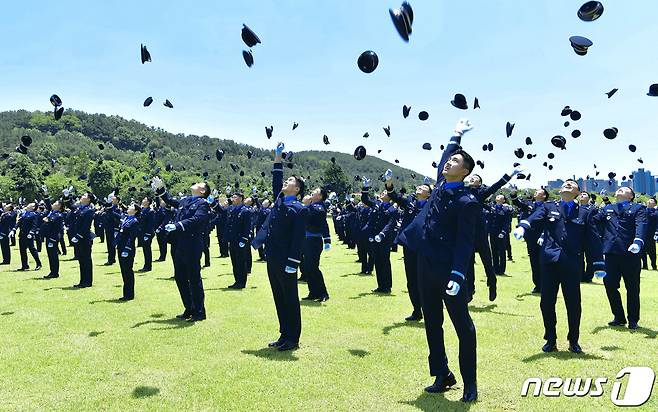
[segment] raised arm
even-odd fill
[[[277,146],[275,150],[275,156],[272,173],[272,185],[273,193],[275,201],[279,196],[283,186],[283,173],[282,154],[285,147],[281,141]]]

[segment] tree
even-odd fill
[[[18,155],[9,159],[9,170],[7,174],[13,181],[14,185],[13,189],[9,194],[15,198],[21,196],[30,201],[35,199],[40,190],[40,180],[36,168],[27,156],[22,155]]]
[[[89,185],[94,194],[101,197],[105,197],[114,189],[115,185],[114,174],[112,168],[104,162],[105,163],[96,163],[91,170],[88,179]]]
[[[331,162],[324,170],[324,175],[322,179],[323,185],[329,189],[329,190],[334,191],[340,196],[342,196],[347,193],[351,192],[351,185],[346,175],[340,166]]]

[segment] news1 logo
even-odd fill
[[[545,380],[538,378],[528,378],[523,384],[521,391],[521,396],[526,397],[534,383],[532,396],[537,397],[541,395],[548,397],[558,397],[562,396],[571,397],[601,397],[605,392],[605,386],[608,381],[608,377],[588,378],[568,378],[552,377]],[[618,372],[610,393],[610,399],[615,406],[640,406],[647,402],[651,396],[655,378],[655,372],[650,367],[626,367]],[[623,380],[627,376],[625,388],[622,394]]]

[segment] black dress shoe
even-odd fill
[[[447,391],[452,386],[456,385],[456,379],[453,373],[451,371],[446,375],[436,377],[434,384],[425,388],[425,391],[429,393],[438,393]]]
[[[192,313],[186,311],[179,315],[176,315],[176,318],[182,320],[188,319],[192,317]]]
[[[154,262],[162,262],[166,260],[164,259],[158,259],[154,260]]]
[[[411,322],[412,321],[419,321],[423,319],[422,313],[416,312],[414,311],[411,315],[405,318],[405,321]]]
[[[497,296],[497,289],[494,287],[490,287],[489,290],[489,300],[490,302],[494,302],[496,300]]]
[[[616,319],[616,318],[609,322],[608,321],[608,325],[611,326],[622,326],[626,324],[627,323],[626,320]]]
[[[639,327],[637,322],[633,321],[629,321],[628,325],[628,329],[634,330],[639,328],[637,327]]]
[[[193,322],[202,321],[206,319],[206,315],[204,314],[197,314],[192,316],[186,320],[189,322]]]
[[[300,277],[298,280],[298,282],[306,283],[307,281],[308,280],[304,277]]]
[[[122,297],[117,300],[121,301],[129,301],[134,300],[134,297]]]
[[[49,274],[45,276],[44,275],[43,279],[52,279],[60,277],[58,276],[60,275],[55,275]]]
[[[138,273],[142,273],[149,272],[153,269],[149,268],[142,268],[137,271]]]
[[[106,262],[102,265],[105,266],[110,266],[114,264],[114,262]]]
[[[283,345],[284,341],[280,338],[279,340],[272,342],[268,343],[268,347],[273,348],[277,348]]]
[[[388,294],[390,294],[392,290],[388,289],[377,288],[372,290],[373,293]]]
[[[538,287],[534,287],[531,292],[533,294],[540,294],[541,292],[541,291]]]
[[[42,267],[41,265],[37,265],[34,270],[37,271],[38,271],[43,268]]]
[[[327,295],[325,295],[316,299],[314,300],[321,303],[324,302],[325,302],[329,300],[329,296]]]
[[[559,351],[558,350],[555,341],[547,341],[545,345],[542,347],[542,351],[546,353],[555,352]]]
[[[318,297],[310,295],[307,296],[301,299],[303,301],[310,301],[318,299]]]
[[[299,347],[297,343],[284,342],[279,346],[277,348],[278,351],[288,351],[297,349]]]
[[[77,288],[87,288],[93,286],[89,284],[77,284],[72,287]]]
[[[16,270],[18,271],[25,271],[29,270],[29,267],[23,267],[25,268],[20,268]]]
[[[473,402],[477,400],[477,387],[476,383],[472,383],[464,386],[463,396],[461,399],[462,402]]]
[[[578,343],[579,342],[570,342],[568,350],[573,353],[575,354],[579,354],[582,353],[582,349]]]

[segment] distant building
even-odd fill
[[[582,191],[586,191],[594,193],[598,193],[604,190],[608,192],[612,192],[616,191],[620,184],[614,179],[607,180],[590,178],[588,179],[578,178],[572,177],[579,185]],[[550,190],[560,188],[565,181],[561,179],[548,181],[546,188]],[[628,186],[630,182],[623,182],[621,186]]]
[[[637,169],[639,170],[633,172],[632,189],[637,193],[642,193],[652,195],[656,194],[656,177],[651,174],[651,172],[642,168]]]

